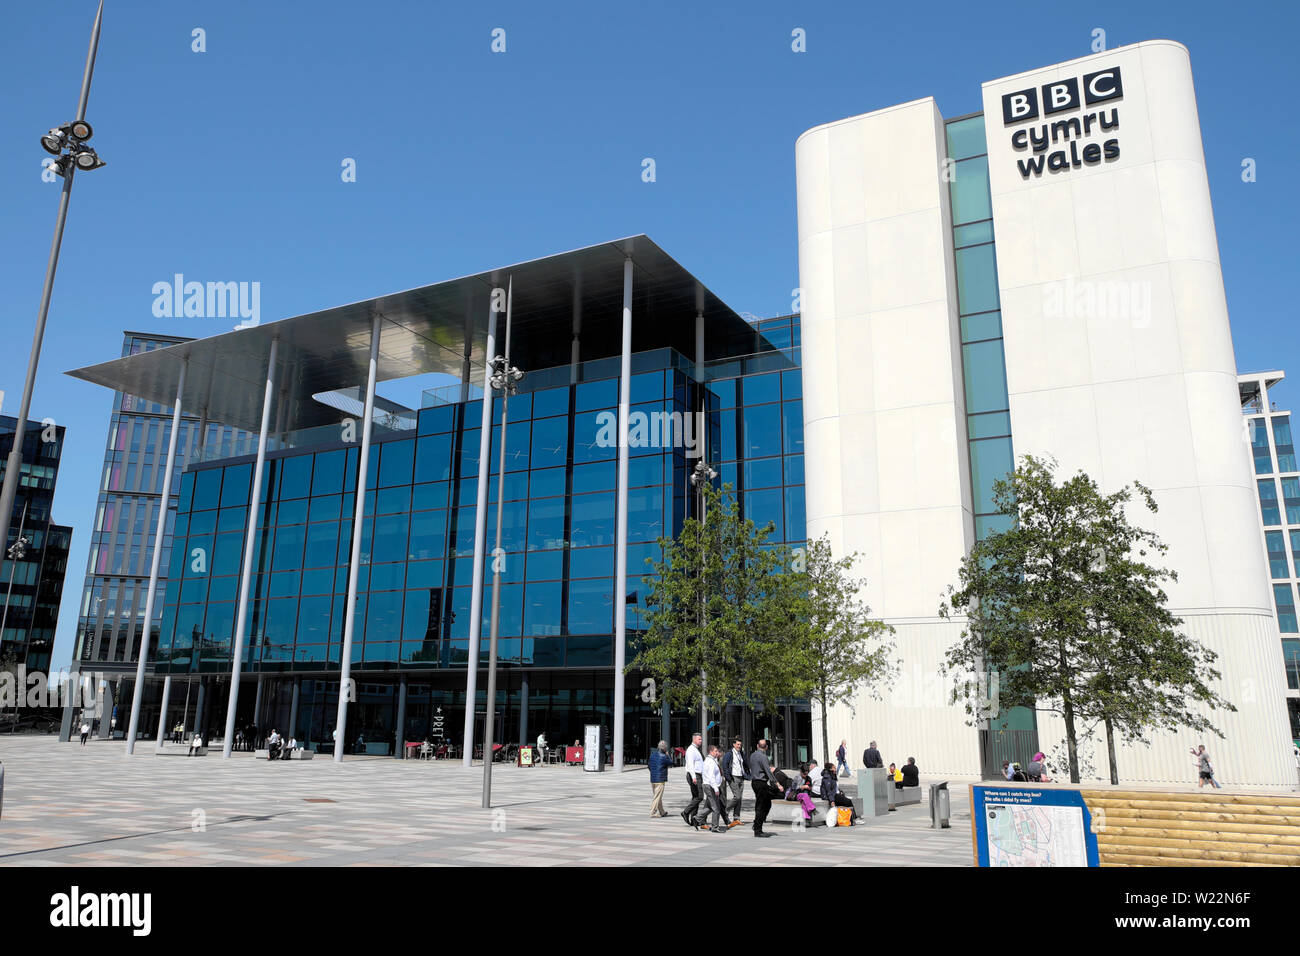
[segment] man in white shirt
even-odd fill
[[[725,825],[719,825],[720,817],[723,817],[722,794],[723,778],[718,762],[720,749],[715,743],[709,746],[709,756],[703,762],[704,793],[712,813],[709,822],[705,829],[715,833],[725,833],[729,827]]]
[[[691,800],[681,815],[686,824],[696,829],[701,825],[696,818],[696,814],[704,797],[702,777],[704,768],[704,761],[700,749],[702,742],[702,734],[698,731],[692,735],[692,744],[687,748],[685,760],[686,775],[691,792]]]
[[[546,752],[548,747],[548,742],[545,733],[543,732],[537,736],[536,744],[537,750],[536,760],[544,760],[546,756]]]

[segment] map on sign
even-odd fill
[[[1073,806],[989,804],[985,807],[989,865],[995,867],[1084,867],[1088,866],[1082,808]]]

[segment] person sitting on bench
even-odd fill
[[[902,782],[901,787],[919,787],[919,767],[916,765],[915,758],[909,757],[907,763],[901,768],[902,778]]]
[[[203,743],[201,734],[196,732],[191,742],[191,746],[187,755],[188,756],[196,755],[199,750],[203,748]]]

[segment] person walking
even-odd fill
[[[729,827],[723,807],[723,777],[718,761],[720,750],[717,744],[711,744],[708,749],[710,753],[703,763],[703,785],[708,807],[712,811],[706,830],[715,833],[725,833]]]
[[[732,746],[722,758],[721,768],[725,785],[729,793],[729,798],[725,807],[731,818],[729,826],[735,827],[741,823],[740,816],[743,804],[744,782],[750,778],[747,763],[742,751],[743,743],[741,737],[734,737]]]
[[[1216,789],[1221,788],[1221,784],[1215,779],[1210,757],[1203,744],[1189,752],[1197,759],[1198,769],[1198,788],[1202,788],[1207,781]]]
[[[773,790],[778,786],[767,756],[769,742],[765,739],[760,739],[749,759],[749,774],[755,797],[755,813],[753,827],[754,836],[765,838],[773,835],[764,831],[763,826],[771,807]]]
[[[883,759],[877,747],[877,743],[873,740],[863,754],[863,763],[865,768],[884,768]]]
[[[656,750],[651,754],[648,762],[652,792],[652,799],[650,809],[650,817],[655,818],[663,817],[668,815],[663,807],[663,797],[671,762],[666,741],[662,740],[658,742]]]
[[[847,741],[843,739],[835,754],[837,763],[836,770],[837,775],[852,774],[847,762]]]
[[[80,737],[81,745],[85,747],[90,731],[90,727],[87,722],[83,721],[80,727]]]
[[[692,737],[692,743],[686,750],[685,767],[692,800],[682,812],[681,816],[688,826],[698,829],[700,824],[696,816],[698,810],[704,798],[702,774],[704,761],[700,749],[702,742],[702,732],[695,732]]]

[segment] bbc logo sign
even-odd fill
[[[1070,78],[1007,94],[1001,98],[1005,126],[1037,118],[1040,114],[1049,115],[1123,97],[1123,91],[1120,67],[1083,75],[1082,79]]]

